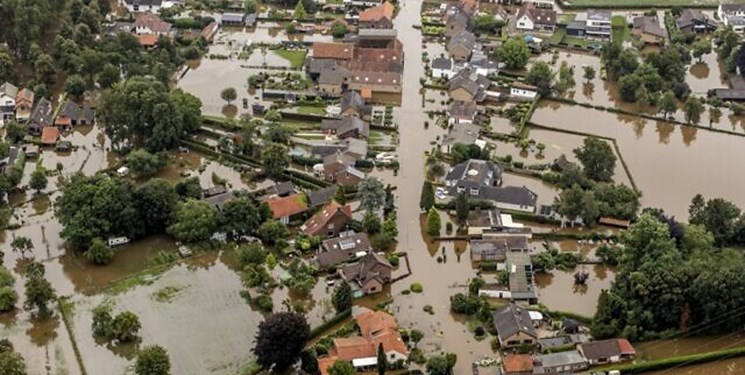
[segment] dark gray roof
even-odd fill
[[[567,351],[548,354],[537,354],[534,358],[535,361],[540,363],[540,366],[546,368],[561,368],[565,366],[572,366],[587,365],[587,360],[576,350],[570,350],[572,351]]]
[[[532,324],[528,311],[512,303],[507,306],[494,312],[493,315],[493,319],[494,325],[497,330],[500,340],[506,341],[512,336],[520,332],[537,339],[537,333]]]
[[[532,191],[526,187],[506,186],[508,187],[491,187],[483,190],[485,191],[484,198],[497,202],[530,207],[534,207],[537,200],[537,195]]]
[[[470,92],[475,94],[480,89],[486,89],[491,85],[491,81],[486,77],[478,73],[475,67],[468,66],[461,70],[448,82],[450,91],[458,87],[466,88]]]
[[[574,20],[570,22],[569,22],[567,26],[566,27],[567,30],[585,30],[587,26],[586,21],[580,20]]]
[[[313,144],[310,151],[312,155],[317,156],[323,157],[334,154],[338,152],[344,151],[346,148],[346,144],[336,143],[331,144],[327,143],[321,144]]]
[[[344,117],[341,119],[326,119],[322,120],[321,129],[324,130],[334,130],[338,134],[343,134],[356,129],[358,132],[360,137],[365,138],[369,137],[369,126],[367,123],[356,117]]]
[[[434,69],[451,69],[453,64],[452,60],[448,58],[442,57],[438,57],[434,59],[433,59],[431,64],[431,68]]]
[[[558,336],[560,337],[543,338],[539,339],[539,344],[543,350],[543,348],[555,348],[567,346],[573,343],[569,336]]]
[[[490,59],[487,55],[480,52],[473,53],[469,62],[469,65],[479,68],[486,69],[498,69],[498,63],[492,59]]]
[[[449,16],[447,21],[446,24],[449,25],[460,25],[464,27],[468,24],[468,22],[469,18],[461,12],[458,12],[454,14]]]
[[[318,79],[318,83],[322,84],[341,85],[346,77],[348,77],[350,73],[347,69],[340,67],[335,68],[327,69],[322,70]]]
[[[204,188],[201,195],[205,198],[222,194],[227,193],[228,191],[226,187],[222,185],[218,185],[205,189]]]
[[[696,21],[705,22],[709,19],[703,13],[696,9],[687,8],[682,10],[676,21],[678,28],[684,28],[693,25]]]
[[[338,187],[334,185],[328,187],[313,191],[309,192],[306,194],[311,208],[321,206],[331,201],[335,194],[338,188]]]
[[[58,116],[63,116],[72,119],[77,119],[79,111],[81,110],[79,106],[74,102],[68,99],[62,106],[58,112]]]
[[[269,188],[269,193],[271,194],[275,194],[279,196],[284,196],[294,192],[294,186],[291,181],[287,181],[276,184]]]
[[[245,22],[247,25],[251,25],[255,24],[257,20],[257,16],[255,13],[251,13],[246,16]]]
[[[584,357],[590,360],[595,359],[608,358],[614,356],[620,356],[622,352],[617,339],[608,339],[610,340],[593,341],[581,344],[580,347]]]
[[[587,13],[587,19],[593,21],[601,21],[610,22],[611,20],[611,12],[606,10],[589,10]]]
[[[467,145],[474,144],[478,137],[481,129],[478,125],[472,124],[457,124],[453,126],[453,128],[443,139],[443,145],[449,145],[462,144]]]
[[[514,236],[504,235],[506,236],[490,237],[488,239],[476,240],[470,241],[471,251],[473,253],[499,253],[503,254],[512,251],[521,251],[526,250],[529,248],[527,236]]]
[[[343,112],[347,109],[351,107],[358,108],[365,106],[365,101],[360,94],[356,91],[347,91],[342,94],[341,101],[341,111]]]
[[[215,208],[221,210],[225,203],[233,198],[233,192],[228,191],[215,195],[209,196],[202,199]]]
[[[493,186],[496,181],[502,178],[502,170],[498,166],[491,162],[477,159],[470,159],[453,167],[448,173],[446,177],[446,181],[470,181],[479,186]]]
[[[448,52],[453,48],[457,46],[461,46],[465,48],[470,51],[474,48],[476,41],[475,35],[470,32],[466,30],[464,30],[452,36],[449,41],[447,47]]]
[[[525,252],[506,252],[505,255],[507,267],[509,274],[509,288],[511,292],[534,293],[534,289],[532,281],[532,265],[529,253]]]
[[[337,66],[336,60],[332,59],[315,58],[309,55],[306,60],[306,69],[308,73],[315,74],[319,74],[323,71],[329,69],[333,69]]]
[[[730,26],[740,26],[745,25],[745,18],[740,16],[727,16],[727,21]]]
[[[501,227],[502,225],[501,217],[499,209],[490,209],[482,210],[480,209],[470,210],[467,220],[468,227]]]
[[[33,109],[28,121],[30,125],[36,125],[41,127],[51,125],[52,123],[52,109],[51,102],[45,98],[41,98]]]
[[[7,95],[15,99],[19,90],[17,87],[9,82],[4,82],[0,87],[0,93],[2,93]]]
[[[641,16],[633,19],[633,24],[634,28],[644,33],[654,35],[660,37],[665,37],[666,33],[664,29],[660,25],[657,17],[647,16]]]
[[[317,254],[317,262],[321,268],[327,268],[337,264],[351,260],[355,258],[357,253],[362,251],[367,252],[372,250],[368,236],[364,233],[353,234],[342,237],[337,237],[323,241],[322,245]]]
[[[472,102],[459,103],[453,102],[449,108],[448,113],[451,117],[464,118],[468,118],[473,119],[475,116],[477,111],[477,107],[476,103]]]
[[[719,99],[726,100],[742,101],[745,100],[745,89],[714,89],[714,93]]]

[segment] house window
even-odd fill
[[[459,187],[461,186],[457,187],[457,192],[460,193],[464,192],[465,190],[465,188],[463,187]]]
[[[470,194],[475,196],[479,194],[479,189],[477,188],[471,188],[470,190]]]
[[[327,226],[329,230],[333,230],[334,229],[334,225],[332,222],[331,224],[327,224],[329,225]]]
[[[515,346],[520,344],[520,341],[518,340],[509,340],[508,342],[507,340],[507,345],[510,346]]]
[[[533,342],[533,340],[529,339],[527,340],[523,340],[523,343],[528,344],[532,344]]]
[[[377,289],[377,287],[371,287],[370,290],[370,292],[375,292]]]

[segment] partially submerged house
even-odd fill
[[[509,275],[509,290],[510,294],[508,298],[512,300],[521,300],[533,303],[537,303],[537,297],[533,280],[533,270],[530,255],[527,251],[513,251],[505,253],[505,258],[506,270]]]
[[[578,351],[587,361],[592,366],[619,362],[633,359],[636,355],[635,349],[627,339],[610,339],[608,340],[592,341],[578,345]]]
[[[445,36],[449,37],[466,30],[470,19],[468,16],[461,12],[457,12],[455,13],[447,15],[445,21]]]
[[[16,98],[18,94],[18,88],[14,85],[8,82],[4,82],[0,87],[0,125],[12,120],[15,119],[16,109]]]
[[[331,238],[323,241],[316,255],[316,261],[321,269],[327,269],[331,267],[363,257],[372,251],[368,236],[364,233],[342,233],[342,235],[337,237]]]
[[[537,342],[538,338],[537,332],[532,322],[529,311],[513,303],[495,311],[492,315],[494,325],[497,331],[501,348],[515,348],[524,345],[532,346]]]
[[[340,115],[343,117],[356,117],[360,118],[364,121],[370,121],[372,113],[372,106],[365,103],[365,101],[358,91],[345,91],[341,97],[341,108]]]
[[[534,374],[534,368],[533,357],[529,354],[508,354],[503,357],[502,369],[504,375],[530,375]]]
[[[466,67],[458,72],[448,83],[448,92],[450,96],[454,101],[469,102],[474,101],[478,103],[482,101],[486,98],[486,91],[491,85],[491,81],[486,77],[478,73],[476,68],[472,67]]]
[[[476,103],[472,102],[452,102],[448,110],[449,119],[448,120],[449,125],[460,124],[473,124],[478,110]]]
[[[54,146],[60,138],[60,132],[58,128],[49,126],[43,128],[41,134],[41,141],[42,145],[47,146]]]
[[[446,49],[452,60],[456,62],[468,61],[476,44],[476,38],[474,34],[466,30],[465,30],[453,35],[446,46]]]
[[[455,125],[443,139],[442,143],[444,152],[448,154],[451,153],[453,147],[458,144],[467,145],[477,144],[479,140],[479,136],[481,129],[478,125],[467,123]]]
[[[521,223],[513,222],[512,215],[502,213],[497,209],[489,209],[485,210],[477,209],[470,211],[467,219],[468,233],[469,237],[474,238],[480,238],[487,239],[492,237],[515,236],[524,236],[532,239],[532,232],[530,227],[526,227]]]
[[[305,223],[300,229],[305,234],[310,236],[333,237],[337,237],[341,232],[345,231],[348,223],[352,221],[352,208],[348,205],[341,205],[333,200],[324,207],[309,219]]]
[[[388,284],[391,280],[392,266],[384,256],[374,252],[370,252],[354,263],[345,265],[338,270],[339,276],[351,285],[354,297],[360,297],[381,292],[384,285]]]
[[[538,94],[538,88],[534,86],[518,81],[515,81],[510,88],[510,94],[511,98],[518,100],[533,100]]]
[[[731,27],[735,32],[742,33],[745,29],[745,4],[728,4],[720,3],[717,10],[717,17],[724,23],[725,27]]]
[[[321,125],[321,129],[332,135],[334,135],[339,139],[355,138],[362,139],[367,139],[369,136],[369,123],[368,123],[357,117],[353,116],[348,116],[340,119],[323,119]]]
[[[470,240],[470,251],[471,261],[476,262],[501,262],[506,261],[507,253],[512,252],[528,252],[529,248],[528,237],[524,236],[515,236],[506,235],[502,236],[497,236],[486,239],[478,240]]]
[[[139,13],[136,18],[132,28],[132,33],[137,35],[148,34],[170,36],[172,29],[172,25],[169,23],[162,20],[156,15],[152,13]]]
[[[546,354],[537,354],[533,356],[534,368],[534,372],[537,374],[551,374],[555,373],[559,374],[568,373],[576,373],[589,369],[588,361],[576,350],[572,350]]]
[[[444,57],[437,57],[431,60],[430,66],[432,73],[432,78],[437,78],[450,79],[454,75],[453,68],[454,64],[452,59]]]

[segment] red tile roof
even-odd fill
[[[322,375],[328,375],[328,371],[331,366],[338,360],[338,358],[334,356],[335,357],[329,357],[319,358],[317,361],[319,370]]]
[[[42,129],[41,140],[42,144],[47,145],[55,145],[60,136],[60,132],[58,128],[54,127],[45,127]]]
[[[364,22],[372,22],[382,20],[383,18],[392,19],[395,9],[393,5],[386,1],[383,4],[369,8],[365,10],[359,14],[359,21]]]
[[[286,197],[277,198],[273,198],[266,201],[269,207],[272,211],[275,219],[292,216],[307,211],[307,205],[300,195],[296,194],[293,194]]]
[[[375,357],[377,353],[377,346],[374,346],[372,342],[363,337],[354,337],[350,338],[339,338],[334,340],[334,346],[337,358],[343,360],[351,361],[360,358]]]
[[[143,35],[138,35],[138,41],[141,46],[151,47],[156,45],[156,44],[158,40],[158,35],[152,34],[141,34]]]
[[[354,51],[354,47],[352,44],[340,43],[331,43],[317,42],[313,44],[313,57],[319,59],[327,58],[328,59],[347,60],[352,59]]]
[[[368,311],[360,314],[355,318],[363,336],[373,343],[373,348],[377,348],[379,344],[382,344],[385,351],[395,351],[405,355],[409,353],[406,345],[400,335],[397,323],[394,317],[382,311]]]
[[[629,355],[636,355],[636,352],[634,348],[631,344],[627,339],[618,339],[618,345],[620,350],[622,354]]]
[[[171,31],[172,26],[171,24],[160,19],[158,16],[151,13],[139,13],[134,23],[134,27],[144,28],[148,29],[154,33],[158,34],[162,34],[167,33]]]
[[[518,354],[516,355],[508,355],[504,356],[503,361],[503,365],[505,372],[510,373],[532,372],[534,367],[533,363],[533,359],[531,355],[525,354]]]

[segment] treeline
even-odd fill
[[[722,223],[731,223],[735,216],[739,219],[739,209],[722,215],[730,219],[725,219],[718,214],[719,200],[704,202],[697,197],[691,207],[697,216],[692,215],[691,224],[685,226],[657,209],[646,210],[621,238],[620,246],[604,249],[603,257],[617,262],[618,270],[615,281],[610,290],[601,293],[591,329],[594,337],[599,338],[622,336],[635,340],[651,339],[679,332],[687,332],[691,334],[712,334],[740,330],[745,322],[745,314],[739,313],[745,305],[745,295],[741,292],[745,287],[745,255],[742,250],[718,247],[737,237],[722,236],[721,230],[715,235],[710,230]]]

